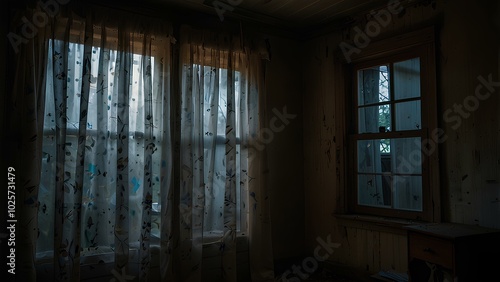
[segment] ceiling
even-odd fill
[[[340,20],[359,13],[364,12],[387,5],[388,0],[217,0],[146,0],[152,3],[156,4],[195,10],[216,15],[223,19],[230,18],[243,19],[251,21],[255,21],[282,28],[295,29],[305,29]],[[214,6],[214,3],[219,5],[219,14]]]

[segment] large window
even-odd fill
[[[434,195],[438,194],[437,167],[434,159],[436,150],[428,150],[429,140],[435,140],[436,128],[436,102],[434,75],[435,77],[432,43],[386,53],[379,56],[372,56],[368,59],[361,59],[352,65],[353,91],[351,99],[350,132],[350,166],[349,183],[351,210],[356,213],[405,218],[433,220],[435,215],[432,204]],[[432,144],[434,149],[438,144]]]
[[[86,222],[85,228],[81,228],[81,243],[83,256],[110,252],[114,247],[114,227],[116,215],[117,170],[112,166],[118,162],[116,144],[126,137],[129,146],[128,174],[130,219],[131,241],[134,246],[139,239],[144,200],[142,199],[145,160],[144,147],[153,146],[151,157],[152,166],[151,223],[152,244],[159,244],[161,217],[160,167],[165,166],[161,157],[163,136],[161,132],[161,123],[157,120],[152,122],[145,109],[146,81],[145,73],[150,73],[146,66],[150,66],[151,81],[158,81],[154,56],[148,57],[137,54],[126,54],[131,60],[130,64],[132,69],[129,86],[129,99],[125,102],[129,119],[127,136],[120,136],[116,110],[120,108],[119,92],[115,91],[117,81],[116,74],[120,53],[115,50],[103,50],[99,47],[92,47],[92,56],[86,128],[83,185],[81,204],[69,196],[64,200],[81,207],[81,218],[72,220]],[[224,230],[224,217],[219,216],[224,213],[225,187],[227,178],[225,160],[227,139],[226,135],[228,107],[228,80],[233,83],[235,105],[236,135],[236,202],[237,232],[246,232],[246,217],[241,212],[240,208],[242,199],[240,185],[240,72],[234,71],[230,81],[228,69],[194,64],[193,68],[197,77],[203,82],[202,93],[203,130],[204,134],[203,145],[205,195],[203,230],[207,240],[222,235]],[[51,222],[54,217],[56,174],[56,106],[54,102],[54,85],[48,82],[45,111],[42,169],[42,175],[40,188],[41,204],[39,216],[40,228],[37,256],[40,260],[52,257],[54,228]],[[66,193],[71,194],[71,189],[76,173],[81,112],[81,97],[84,49],[84,44],[69,43],[68,71],[66,75],[67,99],[66,115],[65,154],[64,164]],[[150,111],[156,118],[160,116],[160,105]],[[98,83],[98,71],[104,71],[106,79]],[[48,53],[52,54],[53,44],[63,44],[59,41],[50,41]],[[153,94],[153,104],[158,106],[161,100]],[[48,68],[47,78],[51,78],[53,74],[52,68]],[[54,64],[51,57],[48,65]],[[180,209],[186,208],[181,202]],[[104,89],[109,95],[103,95]],[[148,130],[152,134],[148,139]]]
[[[51,79],[55,75],[52,67],[56,58],[51,56],[54,46],[65,44],[58,40],[50,40],[48,50],[49,58],[47,76],[42,164],[40,191],[39,234],[36,256],[40,259],[52,257],[54,229],[53,223],[56,203],[55,195],[58,169],[64,168],[64,201],[63,212],[71,222],[85,222],[85,226],[81,228],[80,243],[83,256],[108,252],[114,248],[114,228],[116,216],[116,196],[119,176],[116,165],[119,160],[120,149],[118,144],[127,139],[129,159],[124,166],[128,167],[129,198],[130,224],[133,234],[129,240],[135,245],[139,240],[144,202],[141,196],[145,187],[143,180],[147,178],[144,167],[148,157],[144,148],[151,148],[151,187],[152,217],[151,230],[153,242],[158,244],[160,220],[158,216],[160,209],[160,175],[163,135],[161,131],[161,96],[157,93],[149,93],[147,85],[153,83],[162,83],[159,68],[161,64],[155,63],[155,57],[100,48],[95,46],[91,47],[91,60],[86,66],[90,68],[89,93],[86,110],[81,110],[82,82],[86,70],[83,64],[85,45],[77,43],[68,43],[67,71],[61,73],[67,95],[66,107],[61,109],[55,104],[54,93],[61,90],[56,88]],[[57,145],[56,121],[59,115],[64,115],[65,124],[64,144],[64,161],[58,164],[56,157]],[[128,85],[122,86],[118,78],[120,61],[127,61],[126,66],[131,69]],[[75,185],[79,172],[77,167],[83,165],[83,176],[82,199],[75,199],[77,192]],[[124,112],[129,119],[126,132],[120,124],[120,108]],[[85,147],[84,163],[78,165],[78,152],[81,142]],[[79,132],[82,115],[86,115],[85,136]],[[75,207],[81,208],[81,218],[77,218],[71,210]],[[128,100],[123,99],[124,91],[122,87],[128,88]],[[144,102],[152,99],[151,108]]]

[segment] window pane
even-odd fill
[[[390,150],[390,139],[377,139],[375,140],[358,140],[358,172],[365,173],[376,173],[389,172],[391,171]]]
[[[409,60],[400,62],[394,63],[393,67],[394,75],[394,92],[395,100],[410,98],[420,97],[420,58],[414,58]]]
[[[386,102],[390,100],[389,81],[389,75],[388,66],[383,65],[381,66],[376,66],[371,68],[360,70],[358,72],[358,105],[364,105],[382,102]]]
[[[395,104],[396,126],[396,130],[417,130],[421,129],[421,100],[405,102]]]
[[[367,107],[363,107],[358,109],[358,133],[369,133],[384,132],[391,131],[391,113],[390,104],[374,106]]]
[[[358,204],[361,205],[381,207],[391,208],[391,198],[390,179],[390,175],[358,175]]]
[[[393,184],[394,190],[394,208],[398,209],[407,210],[422,211],[422,176],[394,176],[394,180]]]
[[[422,163],[421,140],[420,136],[415,138],[408,138],[392,139],[391,146],[393,150],[393,160],[394,166],[393,171],[397,174],[422,174]]]
[[[193,68],[203,68],[204,88],[204,131],[208,135],[212,136],[213,135],[225,136],[226,132],[227,118],[227,97],[228,91],[227,87],[228,73],[228,69],[221,68],[217,70],[210,66],[201,66],[194,63]],[[239,122],[240,94],[239,96],[240,87],[239,83],[240,79],[240,72],[234,71],[233,76],[234,84],[233,88],[235,93],[234,101],[235,105],[236,131],[236,137],[239,137]],[[216,113],[217,119],[213,118]],[[218,88],[218,92],[214,90]],[[216,121],[216,125],[212,123]]]
[[[227,117],[227,81],[228,69],[219,69],[219,100],[218,102],[219,112],[217,130],[217,135],[225,136],[226,131]]]
[[[228,69],[220,68],[215,68],[211,66],[201,66],[194,63],[193,67],[203,69],[204,89],[203,87],[204,118],[203,123],[205,135],[204,142],[204,168],[206,172],[204,177],[205,185],[205,199],[203,229],[205,235],[209,238],[221,238],[224,228],[224,217],[219,216],[224,213],[224,205],[226,185],[226,144],[228,137],[226,130],[229,122],[228,116],[229,106],[230,89],[228,89],[228,82],[232,81],[234,94],[233,102],[236,132],[236,139],[240,136],[239,130],[240,108],[240,72],[232,70],[232,74]],[[240,161],[239,163],[240,146],[237,144],[236,157],[236,204],[237,230],[241,230],[241,203],[240,199],[241,195],[240,186]]]
[[[422,174],[422,163],[421,140],[420,136],[413,138],[382,139],[366,140],[358,140],[357,145],[358,173],[375,173],[392,172],[396,174]]]
[[[224,228],[224,217],[219,216],[220,214],[224,214],[224,194],[226,182],[226,169],[225,162],[223,161],[226,151],[225,144],[222,142],[217,142],[214,151],[210,150],[205,150],[204,160],[204,167],[205,171],[213,171],[213,173],[205,173],[205,204],[204,209],[205,217],[203,223],[204,232],[209,232],[213,234],[220,234]]]

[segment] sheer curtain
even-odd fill
[[[47,41],[46,87],[41,164],[42,175],[39,188],[38,237],[36,248],[39,276],[56,280],[77,281],[84,278],[94,278],[91,271],[100,263],[114,264],[114,270],[100,270],[106,275],[144,280],[160,279],[159,269],[168,264],[168,256],[161,249],[162,222],[168,222],[162,215],[159,203],[165,202],[171,185],[170,100],[170,50],[169,25],[163,22],[143,19],[129,14],[120,14],[115,11],[85,9],[83,18],[71,12],[57,16],[52,26],[52,36]]]
[[[259,150],[254,146],[265,118],[264,93],[264,73],[263,60],[266,56],[266,52],[239,37],[217,32],[203,31],[183,26],[180,33],[180,69],[181,73],[180,124],[178,131],[180,138],[180,192],[180,210],[179,246],[182,281],[197,281],[208,272],[221,279],[216,281],[237,281],[245,271],[242,266],[241,255],[237,255],[238,250],[243,250],[242,254],[248,256],[251,281],[274,281],[270,228],[269,199],[266,184],[265,150]],[[218,257],[217,263],[206,264],[204,251],[209,251],[208,245],[214,245],[217,250],[213,256]]]
[[[28,43],[19,45],[12,90],[13,116],[18,118],[20,147],[15,166],[20,169],[17,182],[23,185],[17,193],[19,259],[17,264],[22,281],[46,280],[57,281],[101,280],[184,281],[274,281],[265,149],[256,143],[265,120],[263,59],[266,52],[241,38],[183,28],[179,54],[173,51],[170,25],[165,21],[89,6],[63,9],[46,23]],[[33,18],[34,14],[43,13],[39,7],[21,13],[14,30],[23,24],[21,17]],[[174,71],[171,61],[179,61],[179,68]]]

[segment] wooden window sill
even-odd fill
[[[386,232],[395,234],[406,235],[407,231],[404,227],[408,225],[423,224],[428,222],[406,219],[402,219],[386,217],[366,215],[354,214],[336,214],[334,215],[341,226],[353,228],[364,229],[368,230]]]

